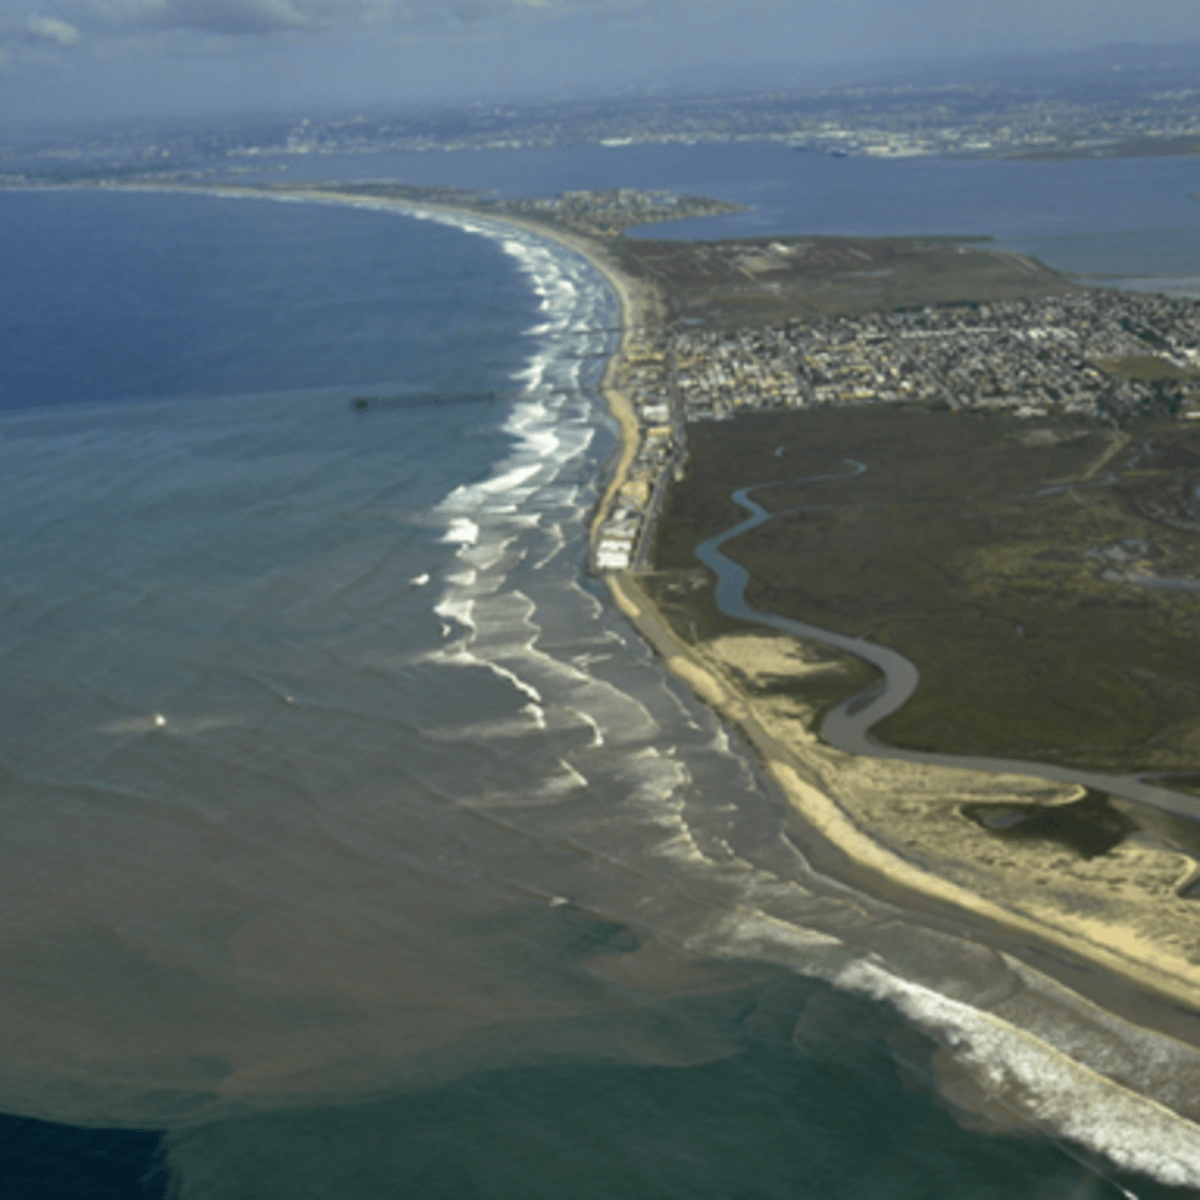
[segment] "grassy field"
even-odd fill
[[[912,658],[923,674],[916,696],[875,731],[892,744],[939,751],[1021,757],[1113,770],[1189,770],[1200,767],[1200,589],[1200,520],[1195,497],[1200,478],[1200,431],[1181,422],[1146,423],[1093,479],[1084,476],[1114,442],[1109,428],[1072,420],[1025,422],[1010,417],[943,413],[892,405],[747,415],[734,422],[690,425],[688,474],[673,487],[658,530],[656,586],[684,635],[699,640],[725,630],[691,550],[697,542],[743,517],[728,495],[735,487],[779,481],[755,494],[762,505],[785,514],[724,546],[751,571],[750,604],[845,633],[868,636]],[[835,482],[805,484],[787,481],[836,470],[847,457],[866,463],[867,473]]]
[[[1200,373],[1193,369],[1182,368],[1158,356],[1136,356],[1132,357],[1104,358],[1098,360],[1098,365],[1109,374],[1122,378],[1151,383],[1165,381],[1180,381],[1200,378]]]
[[[1080,290],[1071,280],[1035,260],[978,244],[981,239],[781,237],[703,242],[624,239],[614,247],[623,268],[664,288],[673,316],[712,327],[739,328],[757,324],[777,324],[792,318],[856,314],[905,306],[1024,299],[1066,294]]]

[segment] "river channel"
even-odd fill
[[[887,745],[870,736],[871,728],[905,704],[919,685],[920,675],[916,665],[896,651],[861,637],[851,637],[749,606],[745,598],[750,572],[721,552],[722,545],[777,516],[799,511],[798,507],[771,514],[750,497],[753,492],[786,484],[815,483],[861,475],[867,470],[865,464],[847,458],[848,471],[750,485],[731,492],[732,500],[751,515],[731,528],[696,545],[695,555],[717,575],[716,600],[719,610],[729,617],[761,625],[848,652],[874,665],[883,675],[881,683],[840,703],[826,715],[819,732],[832,747],[856,755],[913,762],[929,765],[1041,777],[1117,795],[1200,823],[1200,799],[1150,784],[1139,776],[1100,773],[1030,761],[966,755],[952,755],[903,749]]]

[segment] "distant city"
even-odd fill
[[[1096,289],[1081,291],[1038,265],[985,254],[976,268],[1017,270],[1027,298],[1016,298],[982,275],[968,286],[977,300],[932,294],[939,272],[921,274],[923,256],[959,255],[953,278],[967,280],[971,248],[913,246],[868,274],[898,280],[895,298],[875,297],[866,313],[823,311],[817,295],[850,267],[834,261],[841,252],[863,259],[851,273],[861,285],[868,249],[837,247],[827,238],[813,259],[830,260],[806,281],[803,255],[789,277],[774,275],[773,246],[727,245],[723,261],[688,262],[686,248],[671,250],[678,261],[648,261],[656,247],[645,241],[623,256],[623,268],[669,283],[676,307],[673,320],[649,323],[626,350],[622,370],[638,430],[633,462],[602,524],[592,564],[603,571],[645,566],[666,487],[685,468],[685,424],[761,409],[898,402],[962,409],[1000,409],[1024,418],[1070,415],[1119,422],[1143,412],[1200,418],[1200,346],[1194,301]],[[9,136],[0,146],[0,188],[69,183],[227,185],[278,170],[270,187],[334,190],[348,196],[434,203],[521,219],[616,246],[621,231],[635,225],[735,210],[730,202],[626,187],[509,198],[450,188],[385,183],[289,184],[287,173],[301,156],[500,150],[595,145],[773,142],[802,153],[840,157],[1092,158],[1200,154],[1200,90],[1194,63],[1157,63],[977,82],[898,83],[702,96],[635,96],[531,105],[477,104],[395,112],[106,126]],[[785,319],[790,287],[802,316]],[[1076,294],[1036,296],[1038,289]]]
[[[8,176],[77,173],[90,165],[132,173],[261,171],[265,159],[281,166],[289,156],[554,147],[575,144],[609,145],[762,141],[781,142],[799,151],[837,156],[1097,157],[1200,153],[1200,91],[1194,65],[1166,63],[1154,68],[1096,70],[1013,80],[883,85],[699,96],[630,96],[600,100],[518,105],[479,104],[388,112],[166,122],[154,126],[125,124],[10,134],[0,139],[0,171]]]

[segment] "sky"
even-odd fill
[[[1200,36],[1200,0],[915,0],[0,0],[0,121],[17,124],[50,120],[310,109],[484,99],[530,99],[647,88],[708,68],[751,68],[755,63],[796,64],[796,87],[821,68],[896,58],[918,59],[1077,50],[1113,42],[1195,42]]]

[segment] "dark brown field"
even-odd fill
[[[988,248],[977,240],[937,238],[881,238],[785,237],[711,242],[623,240],[618,244],[622,268],[657,281],[669,298],[673,318],[724,327],[865,312],[899,307],[1036,298],[1079,290],[1068,278],[1025,256]]]

